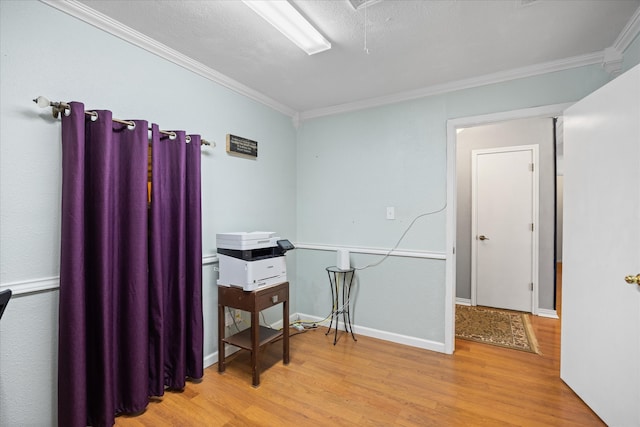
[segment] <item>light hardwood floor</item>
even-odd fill
[[[325,336],[325,329],[313,330],[291,337],[291,362],[287,367],[281,364],[281,342],[272,343],[261,354],[262,366],[261,385],[257,389],[252,387],[248,353],[243,351],[233,356],[224,375],[217,373],[217,364],[205,370],[204,380],[199,384],[189,383],[183,392],[169,392],[160,400],[152,402],[145,413],[136,417],[118,417],[116,425],[121,426],[382,426],[600,426],[605,424],[559,379],[560,320],[532,317],[532,323],[540,345],[542,355],[528,353],[460,340],[456,340],[456,353],[450,356],[361,336],[356,343],[343,334],[335,347],[332,343],[333,335]]]

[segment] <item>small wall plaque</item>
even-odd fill
[[[257,158],[258,152],[258,142],[252,140],[229,134],[227,134],[226,139],[226,150],[228,154],[252,158]]]

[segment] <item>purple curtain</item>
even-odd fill
[[[151,323],[149,390],[150,395],[161,395],[165,387],[172,389],[183,389],[186,378],[201,378],[203,374],[203,327],[201,295],[202,269],[200,162],[200,136],[191,134],[191,142],[187,143],[184,131],[175,131],[176,139],[160,134],[158,127],[155,123],[152,127],[152,186],[150,210],[150,250],[149,273],[151,288],[151,302],[150,307]]]
[[[185,206],[175,213],[172,207],[162,214],[173,221],[183,221],[184,236],[197,234],[197,237],[170,240],[171,251],[157,251],[149,234],[154,222],[149,220],[147,198],[148,123],[135,120],[135,129],[113,122],[110,111],[99,111],[95,122],[84,114],[84,104],[71,102],[71,114],[62,120],[62,215],[59,320],[58,399],[58,425],[63,426],[112,426],[117,413],[136,413],[145,409],[150,394],[159,394],[149,380],[160,374],[167,386],[180,389],[186,375],[199,379],[202,375],[201,240],[199,156],[195,168],[185,158],[187,176],[157,178],[161,182],[180,182],[186,187],[197,180],[197,188],[182,190],[184,196],[170,193],[170,198],[182,198],[192,202],[198,215],[191,219],[192,209]],[[159,327],[162,332],[163,369],[155,372],[157,359],[150,349],[158,343],[154,335]],[[175,282],[169,276],[150,280],[151,265],[160,265],[183,280]],[[174,250],[186,254],[175,258],[150,259],[157,255],[174,256]],[[156,306],[162,306],[162,320],[157,326]],[[184,241],[185,247],[177,250],[178,241]],[[159,293],[155,287],[159,282],[163,288]],[[191,169],[198,177],[188,178]],[[179,222],[170,222],[178,228]],[[173,299],[175,294],[184,296]]]

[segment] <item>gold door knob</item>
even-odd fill
[[[636,274],[638,275],[632,276],[630,275],[625,277],[625,281],[630,284],[635,284],[640,285],[640,274]]]
[[[489,238],[483,235],[481,235],[477,238],[482,241],[487,240],[489,240]]]

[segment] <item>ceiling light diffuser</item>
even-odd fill
[[[261,1],[247,0],[243,0],[244,3],[288,38],[309,55],[321,52],[331,48],[331,43],[324,38],[288,1],[282,0]]]

